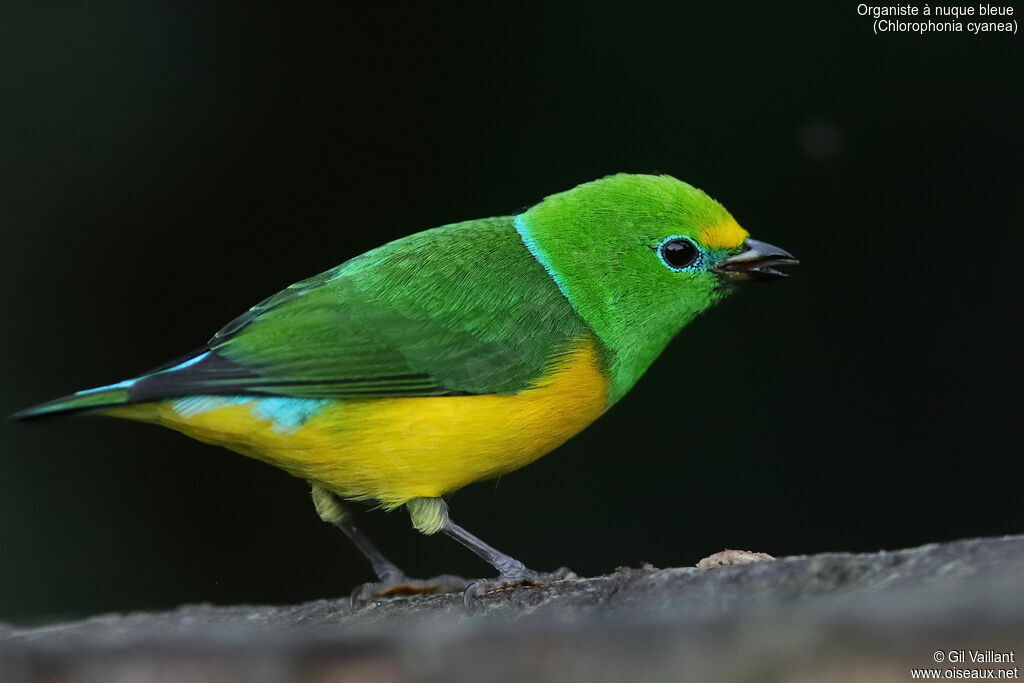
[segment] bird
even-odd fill
[[[377,578],[353,591],[361,597],[463,590],[467,600],[498,588],[569,577],[569,570],[541,573],[491,546],[454,522],[445,497],[467,485],[510,473],[542,457],[594,422],[627,394],[670,341],[695,318],[747,282],[781,279],[797,260],[790,252],[752,238],[722,205],[702,191],[669,175],[618,173],[551,195],[517,214],[459,222],[411,234],[364,253],[268,297],[228,323],[196,351],[130,379],[68,395],[16,413],[18,420],[82,412],[157,424],[269,464],[307,481],[318,517],[338,527],[366,557]],[[405,507],[416,531],[450,536],[493,567],[498,577],[471,581],[451,576],[414,580],[393,564],[353,521],[353,501],[389,510]]]

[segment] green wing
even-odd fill
[[[306,397],[339,397],[426,396],[517,392],[530,386],[576,340],[588,335],[588,328],[521,241],[509,216],[456,224],[418,233],[377,248],[322,274],[296,284],[258,304],[218,332],[198,356],[142,377],[131,387],[132,401],[200,394],[249,394]]]

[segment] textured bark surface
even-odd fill
[[[1024,650],[1024,536],[962,541],[893,552],[788,557],[769,562],[713,568],[622,569],[605,576],[497,591],[480,598],[477,615],[467,615],[460,596],[443,595],[383,600],[353,610],[346,600],[323,600],[295,606],[186,606],[170,612],[101,616],[82,621],[29,629],[0,631],[0,681],[338,681],[383,681],[752,680],[907,681],[912,668],[1014,668],[1017,663],[935,664],[935,650]]]

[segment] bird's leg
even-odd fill
[[[477,597],[490,591],[518,585],[537,585],[542,583],[577,577],[570,569],[563,568],[550,573],[541,573],[529,569],[521,562],[497,550],[450,520],[446,503],[440,498],[430,498],[416,498],[408,501],[406,505],[415,528],[423,533],[430,535],[440,531],[459,542],[495,568],[499,573],[498,578],[477,580],[469,584],[465,589],[464,598],[467,609],[473,613]]]
[[[499,578],[513,580],[530,577],[534,572],[526,568],[522,562],[496,549],[448,519],[442,529],[444,533],[469,549],[499,572]]]
[[[380,582],[387,583],[402,580],[406,578],[403,572],[393,563],[385,557],[372,541],[355,526],[350,517],[346,517],[336,524],[362,553],[370,563]]]
[[[520,585],[534,585],[578,577],[569,569],[563,567],[553,572],[543,573],[528,569],[522,562],[496,549],[448,519],[441,531],[471,550],[479,557],[491,565],[499,572],[499,576],[493,579],[484,579],[473,582],[465,589],[464,598],[467,609],[472,612],[477,598],[485,593],[503,588]]]
[[[312,484],[311,493],[316,511],[322,520],[337,527],[347,536],[366,558],[371,565],[380,582],[386,583],[404,579],[405,575],[395,564],[388,560],[372,541],[359,530],[352,520],[351,513],[338,497],[329,491]]]
[[[414,594],[456,592],[463,590],[469,585],[468,581],[459,577],[444,575],[425,580],[414,579],[409,577],[396,565],[386,558],[373,542],[354,524],[351,514],[336,495],[313,484],[311,492],[318,515],[325,521],[339,528],[366,557],[377,576],[378,581],[357,586],[352,593],[351,600],[353,604],[360,604],[372,598],[400,594]]]

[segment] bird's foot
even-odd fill
[[[473,614],[478,610],[480,598],[484,595],[491,592],[521,586],[538,586],[558,581],[576,579],[578,578],[577,574],[570,569],[563,567],[551,572],[539,572],[524,568],[502,574],[498,577],[473,581],[466,588],[463,595],[466,609],[469,614]]]
[[[426,579],[415,579],[400,574],[377,582],[366,583],[356,587],[350,597],[352,607],[360,607],[375,599],[399,596],[428,595],[450,593],[457,593],[465,590],[474,583],[464,578],[452,575],[442,575]]]

